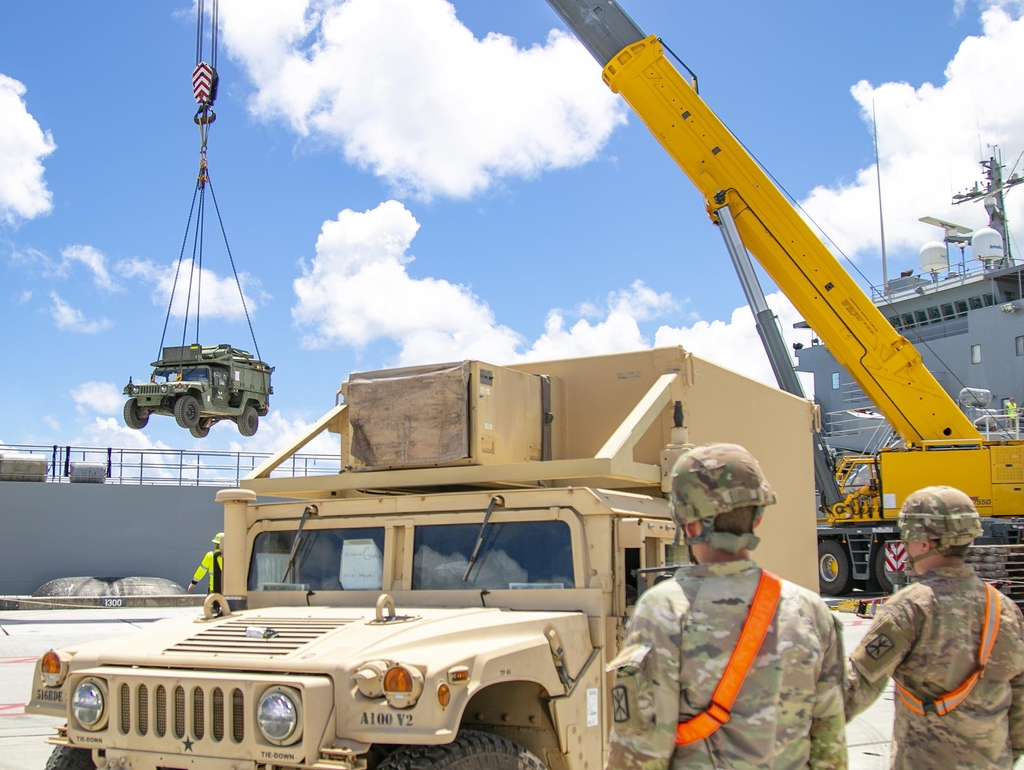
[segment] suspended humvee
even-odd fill
[[[224,420],[234,420],[242,436],[253,436],[258,429],[259,419],[269,412],[269,395],[273,393],[270,377],[275,368],[255,358],[249,352],[226,345],[202,346],[196,344],[183,347],[163,347],[161,358],[150,365],[154,367],[149,383],[134,383],[130,378],[122,393],[129,396],[124,406],[124,422],[132,429],[144,429],[151,414],[173,415],[179,426],[187,429],[197,438],[205,437],[214,423]]]

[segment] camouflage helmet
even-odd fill
[[[940,553],[951,546],[967,545],[982,534],[980,519],[972,500],[963,492],[950,486],[932,486],[914,492],[904,502],[898,520],[902,538],[905,542],[938,540]]]
[[[714,520],[718,515],[740,508],[754,506],[756,510],[755,520],[760,518],[765,507],[775,503],[777,499],[763,473],[757,460],[744,447],[734,444],[712,444],[696,448],[680,457],[673,468],[672,477],[671,508],[678,526],[697,521],[705,522],[704,533],[696,538],[687,538],[687,543],[708,542],[716,549],[735,553],[741,548],[755,548],[759,540],[753,534],[741,535],[714,532]]]

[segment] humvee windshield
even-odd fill
[[[484,540],[467,581],[463,579],[480,530],[480,524],[458,524],[419,526],[415,527],[412,588],[426,590],[465,589],[574,588],[570,529],[565,522],[557,521],[520,522],[490,523],[484,530]]]
[[[382,556],[384,548],[384,528],[327,529],[304,529],[292,568],[287,567],[296,530],[263,532],[255,538],[247,588],[252,591],[291,589],[322,591],[339,590],[380,590],[382,586]]]
[[[484,538],[468,580],[462,581],[480,530],[480,524],[452,524],[415,526],[412,583],[413,590],[504,589],[574,588],[571,533],[567,523],[559,521],[520,522],[490,523],[484,530]],[[378,590],[382,589],[384,540],[384,528],[351,528],[347,529],[305,529],[292,566],[287,566],[296,530],[259,533],[255,538],[248,580],[248,591],[278,590]]]
[[[179,381],[206,382],[210,382],[210,372],[208,368],[203,367],[180,369],[159,369],[154,372],[152,379],[156,382],[174,382]],[[180,371],[182,377],[178,377]]]

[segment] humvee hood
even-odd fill
[[[214,620],[177,618],[160,621],[130,637],[81,645],[72,660],[73,669],[103,665],[226,670],[259,670],[289,672],[309,672],[364,663],[369,660],[406,660],[422,655],[426,649],[443,649],[445,657],[460,658],[499,648],[507,650],[539,644],[549,623],[588,640],[588,622],[583,613],[516,611],[487,608],[399,608],[397,619],[377,623],[374,608],[279,607],[271,609],[245,611]]]

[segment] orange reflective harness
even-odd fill
[[[959,687],[931,701],[922,701],[912,694],[903,686],[894,680],[895,687],[906,707],[918,715],[934,713],[942,717],[957,708],[969,695],[979,680],[984,676],[985,668],[997,637],[1000,623],[1000,603],[998,590],[986,583],[986,597],[984,618],[979,647],[977,668]]]
[[[706,739],[730,719],[730,712],[748,673],[759,651],[776,612],[782,589],[782,579],[763,569],[746,619],[731,657],[706,709],[690,719],[678,723],[676,735],[676,745],[681,746]]]

